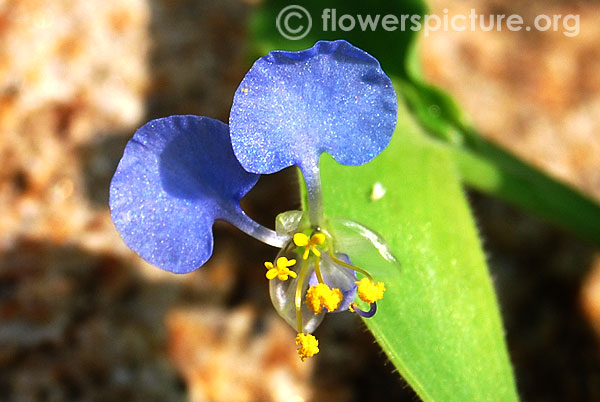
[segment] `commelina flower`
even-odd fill
[[[273,262],[265,262],[266,276],[270,283],[270,296],[276,310],[297,332],[298,355],[303,360],[319,352],[319,342],[312,334],[326,314],[350,310],[364,317],[373,317],[386,286],[377,281],[365,270],[354,265],[351,260],[357,244],[366,244],[387,261],[396,261],[381,237],[359,223],[343,218],[324,218],[319,167],[320,156],[326,152],[342,165],[359,165],[372,161],[388,144],[396,125],[397,101],[391,82],[375,58],[345,41],[318,41],[312,48],[298,52],[274,51],[256,61],[242,81],[234,96],[229,125],[207,117],[193,116],[172,116],[151,121],[139,129],[127,145],[110,186],[111,217],[126,244],[148,262],[168,271],[181,274],[195,270],[209,259],[213,250],[212,225],[217,220],[227,221],[251,236],[280,250]],[[240,206],[240,200],[256,183],[260,174],[271,174],[293,165],[299,167],[306,185],[308,204],[307,211],[287,211],[277,217],[275,231],[260,225],[247,216]]]

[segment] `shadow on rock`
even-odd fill
[[[108,254],[93,254],[72,246],[61,247],[39,242],[21,241],[0,258],[0,346],[0,393],[5,401],[63,401],[68,400],[91,401],[108,400],[147,401],[184,400],[185,391],[184,386],[164,354],[166,338],[163,315],[176,299],[177,289],[169,284],[144,281],[125,263]]]

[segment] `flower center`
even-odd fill
[[[345,310],[347,309],[364,317],[372,317],[376,311],[376,302],[382,299],[386,286],[381,282],[376,283],[368,272],[353,265],[345,254],[335,254],[334,249],[334,242],[328,233],[316,228],[311,232],[298,232],[293,234],[292,239],[282,250],[276,263],[265,262],[267,279],[282,281],[271,285],[278,289],[286,289],[279,293],[284,300],[289,300],[290,304],[284,301],[278,310],[291,325],[294,321],[297,332],[296,343],[298,347],[298,354],[303,361],[319,352],[317,339],[310,333],[315,327],[314,321],[319,314]],[[355,294],[364,302],[369,304],[369,311],[364,311],[351,301]],[[356,282],[356,273],[363,274],[363,278]],[[293,258],[288,259],[289,256],[301,256],[298,260]],[[281,282],[289,281],[289,285],[285,285]]]
[[[301,232],[294,234],[293,239],[294,244],[299,247],[305,247],[305,250],[303,254],[303,259],[307,260],[311,250],[318,259],[321,254],[317,246],[322,246],[326,240],[326,236],[322,233],[317,232],[311,235],[310,238],[304,233]]]

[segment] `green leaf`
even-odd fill
[[[481,191],[497,196],[518,206],[541,218],[567,229],[580,236],[600,246],[600,206],[574,189],[568,186],[519,160],[515,157],[497,146],[481,138],[475,147],[469,148],[453,148],[452,153],[465,183]]]
[[[407,74],[398,79],[400,90],[414,116],[431,137],[438,140],[451,150],[452,156],[455,160],[462,180],[466,184],[476,189],[503,199],[541,218],[567,229],[600,246],[600,205],[569,186],[517,158],[484,138],[470,124],[468,118],[449,94],[423,81],[418,66],[415,41],[406,56]]]
[[[450,152],[427,139],[414,124],[405,110],[400,110],[399,124],[390,146],[371,163],[358,167],[341,166],[329,157],[322,157],[321,168],[326,216],[351,218],[379,232],[389,243],[401,265],[393,272],[369,265],[371,258],[367,255],[352,255],[353,263],[366,269],[378,280],[386,282],[387,291],[376,315],[365,322],[383,349],[402,375],[424,401],[518,400],[505,342],[499,311],[473,220],[468,208]],[[382,199],[371,201],[370,192],[377,181],[388,190]]]
[[[539,217],[569,230],[582,237],[600,246],[600,206],[574,189],[534,167],[525,163],[501,148],[486,140],[468,124],[468,120],[450,96],[439,89],[415,80],[401,80],[400,88],[415,116],[431,137],[439,142],[441,146],[448,148],[456,162],[460,176],[464,183],[476,189],[501,198]]]
[[[381,346],[403,376],[424,400],[450,401],[495,400],[509,401],[517,398],[497,305],[473,221],[460,186],[457,168],[450,149],[424,135],[403,108],[399,116],[399,126],[389,148],[372,162],[360,167],[341,166],[325,156],[322,161],[322,176],[326,215],[356,220],[380,232],[390,244],[401,263],[400,267],[374,263],[375,259],[368,254],[352,255],[353,262],[370,270],[377,279],[385,281],[388,289],[375,317],[365,321]],[[386,72],[393,76],[421,122],[429,132],[440,133],[446,143],[462,143],[462,134],[455,129],[466,121],[450,98],[442,92],[420,82],[414,39],[417,32],[410,30],[363,32],[358,29],[347,32],[322,30],[322,9],[336,7],[338,15],[406,15],[424,14],[426,7],[423,1],[416,0],[400,2],[378,1],[367,2],[346,0],[326,1],[311,0],[301,3],[313,17],[313,29],[303,40],[288,41],[276,31],[275,23],[278,13],[290,2],[270,0],[263,3],[251,21],[251,28],[259,55],[275,49],[297,50],[310,47],[318,40],[343,38],[375,55]],[[388,189],[382,200],[370,201],[370,191],[377,181]]]

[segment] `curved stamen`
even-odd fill
[[[320,283],[324,283],[324,282],[320,268],[320,259],[321,258],[317,257],[315,259],[315,273],[319,284]]]
[[[345,262],[335,257],[330,249],[328,252],[332,260],[337,264],[342,266],[360,273],[368,278],[369,280],[374,281],[373,277],[366,271],[365,270],[353,265],[345,263]]]
[[[364,311],[359,308],[357,304],[353,303],[351,305],[352,310],[356,313],[362,317],[366,318],[370,318],[374,316],[377,310],[377,303],[375,302],[370,304],[370,308],[369,311]]]
[[[302,288],[304,283],[308,268],[307,260],[302,260],[302,263],[299,276],[297,282],[295,296],[296,322],[297,320],[297,333],[302,333],[303,332],[302,307]]]

